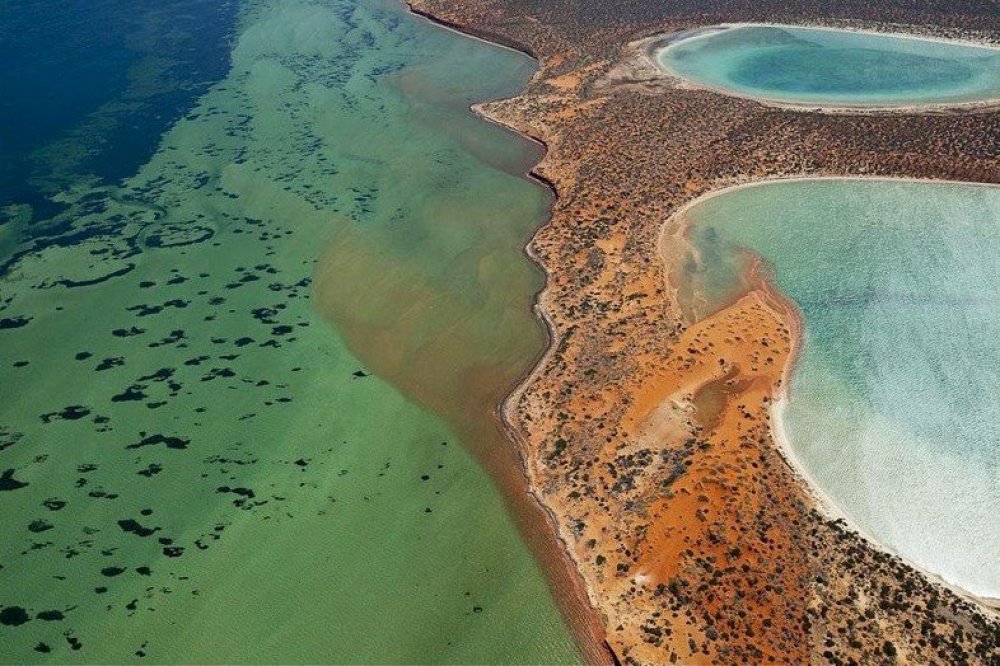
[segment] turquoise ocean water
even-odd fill
[[[479,397],[466,403],[469,419],[491,419],[495,396],[529,365],[545,340],[529,306],[542,278],[522,253],[523,241],[547,215],[548,194],[521,175],[538,156],[538,147],[470,114],[469,103],[518,91],[535,70],[530,58],[435,27],[391,0],[167,0],[4,3],[0,10],[0,49],[16,67],[3,69],[0,101],[0,490],[0,663],[568,663],[580,659],[551,588],[510,511],[514,487],[504,495],[480,462],[500,450],[517,476],[516,460],[503,437],[479,438],[421,393],[424,386],[447,386]],[[402,364],[399,374],[376,371],[409,347],[425,347],[441,328],[467,331],[447,363]],[[378,330],[387,344],[377,352],[349,342],[346,323]],[[473,372],[479,366],[506,370],[495,382]]]

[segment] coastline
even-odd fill
[[[546,519],[552,535],[559,548],[559,556],[565,566],[566,579],[571,583],[570,593],[577,601],[572,609],[559,604],[568,627],[575,636],[583,658],[588,664],[621,664],[620,660],[605,635],[594,593],[585,580],[552,508],[545,503],[535,486],[529,468],[527,449],[520,431],[514,424],[514,412],[511,407],[558,343],[554,324],[540,302],[547,289],[550,273],[531,247],[534,238],[551,220],[553,207],[558,195],[556,184],[536,171],[548,152],[548,144],[541,138],[530,134],[488,113],[482,106],[494,100],[481,100],[468,108],[476,117],[506,130],[540,147],[540,155],[536,164],[523,173],[522,177],[547,189],[551,195],[546,218],[531,234],[521,249],[523,256],[542,273],[544,282],[533,298],[533,311],[545,333],[545,344],[522,377],[518,378],[514,387],[494,409],[494,418],[501,431],[514,449],[531,503]],[[493,46],[517,52],[535,61],[539,67],[531,79],[537,78],[543,70],[542,60],[529,48],[496,34],[460,25],[434,15],[415,6],[412,0],[401,0],[401,4],[414,15],[438,27]],[[557,593],[556,601],[562,601]]]
[[[241,19],[221,77],[161,134],[136,172],[106,188],[86,174],[18,243],[13,289],[1,307],[2,362],[12,389],[0,437],[10,530],[0,563],[12,584],[0,600],[3,663],[304,663],[661,664],[1000,665],[1000,599],[979,598],[910,563],[854,524],[842,505],[888,541],[936,566],[951,543],[967,580],[992,571],[994,505],[958,502],[965,479],[935,457],[894,445],[887,465],[871,450],[909,440],[892,427],[842,449],[844,426],[945,423],[923,400],[907,400],[915,411],[829,413],[846,387],[833,381],[816,401],[821,427],[800,429],[799,406],[812,370],[815,313],[831,303],[877,332],[881,314],[901,301],[957,323],[971,306],[995,306],[991,276],[955,266],[986,266],[1000,233],[1000,111],[929,113],[801,112],[656,81],[647,86],[613,81],[638,37],[712,18],[814,18],[817,12],[853,12],[867,0],[782,5],[785,0],[546,0],[407,0],[361,3],[252,0],[234,5]],[[856,180],[941,184],[938,225],[921,226],[942,290],[917,289],[928,263],[914,261],[863,290],[823,275],[834,261],[862,272],[915,233],[903,215],[891,245],[882,243],[875,196],[839,197]],[[788,238],[847,219],[852,246],[826,254],[827,239],[798,243],[802,281],[769,270],[767,241],[759,254],[711,241],[712,227],[743,208],[778,222],[752,238]],[[989,406],[990,353],[970,354],[956,334],[915,356],[905,333],[879,338],[964,383],[963,406]],[[975,4],[1000,1],[893,0],[850,15],[921,16],[975,26]],[[750,192],[710,219],[694,207],[725,193],[787,180],[846,182]],[[172,21],[142,21],[141,43],[157,34],[183,50],[193,9]],[[782,189],[810,192],[826,213],[785,225]],[[955,519],[952,540],[881,517],[938,513]],[[891,373],[870,405],[902,388],[926,388],[918,362]],[[967,218],[996,231],[950,247],[946,230]],[[31,222],[0,210],[0,237]],[[966,216],[949,189],[991,215]],[[983,19],[1000,43],[1000,17],[990,10]],[[990,423],[954,410],[950,424]],[[58,25],[68,42],[93,30]],[[841,342],[856,341],[857,327],[832,330]],[[879,183],[867,188],[912,193],[919,188]],[[157,87],[156,70],[132,82]],[[963,441],[953,426],[939,440]]]
[[[516,48],[540,60],[540,68],[524,92],[511,98],[484,105],[476,104],[474,110],[485,118],[543,145],[546,153],[527,175],[546,184],[558,198],[552,217],[539,227],[524,249],[525,254],[540,267],[545,277],[545,285],[536,296],[534,310],[546,327],[550,341],[533,368],[499,405],[496,415],[508,437],[515,443],[523,474],[527,475],[529,493],[543,508],[548,518],[557,524],[556,536],[566,550],[565,556],[573,563],[593,606],[603,618],[606,632],[605,644],[616,661],[660,661],[680,657],[683,663],[702,663],[701,658],[716,650],[715,635],[705,633],[691,620],[671,620],[649,611],[666,607],[648,596],[655,578],[641,569],[636,573],[630,570],[644,550],[644,544],[639,543],[640,553],[636,554],[633,528],[638,527],[640,538],[647,526],[639,523],[645,516],[620,515],[614,512],[623,497],[603,496],[610,506],[595,497],[596,503],[578,495],[586,490],[577,480],[555,474],[581,456],[593,456],[594,448],[579,448],[585,441],[571,440],[576,449],[568,449],[558,462],[553,462],[552,445],[557,442],[553,430],[553,416],[566,417],[560,410],[565,408],[573,417],[574,403],[567,404],[567,393],[549,398],[550,392],[580,387],[578,374],[589,366],[579,366],[581,332],[567,329],[567,303],[575,304],[578,300],[567,293],[567,272],[554,270],[577,248],[567,249],[575,227],[566,225],[582,212],[591,213],[595,210],[580,202],[581,188],[581,174],[575,170],[581,159],[573,150],[588,142],[576,134],[564,131],[568,127],[616,127],[612,124],[594,125],[599,117],[616,117],[616,110],[601,105],[616,89],[650,92],[640,86],[615,85],[614,73],[628,58],[618,49],[615,55],[597,63],[585,60],[580,65],[564,51],[568,43],[548,44],[540,39],[535,23],[528,29],[513,22],[504,24],[505,36],[502,43],[532,43],[538,48]],[[747,645],[738,641],[725,644],[716,655],[729,655],[721,660],[726,662],[738,655],[782,654],[818,655],[823,649],[819,642],[803,637],[789,641],[789,637],[799,635],[803,625],[783,624],[791,619],[791,611],[810,596],[835,594],[834,588],[849,581],[879,598],[878,583],[891,592],[903,585],[916,585],[916,600],[938,594],[924,575],[894,559],[881,557],[883,551],[869,548],[870,544],[856,533],[842,530],[837,523],[827,520],[815,509],[802,514],[801,502],[816,504],[809,488],[790,465],[773,441],[766,448],[783,470],[776,477],[789,477],[795,490],[788,495],[783,480],[768,480],[770,473],[756,474],[750,479],[733,481],[739,494],[747,494],[751,502],[770,486],[781,492],[773,496],[767,494],[770,506],[786,507],[776,513],[802,518],[811,527],[807,537],[797,518],[783,530],[806,537],[804,542],[788,542],[797,553],[805,542],[820,547],[821,576],[803,589],[802,569],[796,575],[787,566],[805,562],[800,555],[762,562],[764,568],[759,572],[766,580],[806,594],[803,598],[785,596],[773,607],[763,598],[769,595],[758,588],[742,588],[741,604],[749,603],[749,608],[775,619],[775,624],[762,624],[748,617],[746,624],[763,633]],[[894,613],[891,605],[887,613],[876,608],[879,626],[862,619],[865,642],[853,644],[846,654],[873,656],[883,643],[874,641],[880,635],[890,639],[913,655],[946,654],[935,644],[932,649],[922,640],[908,640],[902,626],[902,617],[927,618],[936,630],[950,626],[950,621],[927,609],[919,613]],[[799,179],[805,172],[822,178],[824,174],[855,170],[849,167],[816,165],[791,175],[784,164],[775,171],[741,168],[735,161],[736,174],[729,172],[710,178],[701,177],[683,184],[687,201],[699,193],[713,190],[712,184],[740,180],[742,185],[750,185],[764,177],[785,176]],[[432,0],[424,0],[420,11],[437,23],[437,12],[448,17],[443,23],[463,32],[466,25],[499,25],[490,22],[490,12],[495,5],[504,6],[506,0],[487,0],[485,5],[439,6]],[[945,599],[944,606],[959,617],[971,620],[972,640],[961,639],[964,645],[975,650],[967,654],[983,655],[983,631],[988,630],[989,622],[980,604],[968,605],[964,598]],[[631,257],[615,255],[614,266],[635,265],[636,255],[651,249],[639,262],[654,276],[658,275],[655,243],[647,245],[644,232],[639,232],[638,243],[626,247]],[[849,604],[823,595],[824,624],[841,634],[854,615]],[[605,384],[606,392],[630,405],[637,389],[632,379],[651,381],[650,370],[642,370],[627,382]],[[660,233],[663,223],[684,201],[676,201],[675,182],[668,181],[658,208],[669,212],[648,223]],[[912,173],[939,175],[943,169],[919,169],[886,160],[876,165],[873,173],[890,177]],[[673,322],[675,311],[673,304],[665,304],[657,321],[672,345],[683,330]],[[650,353],[638,346],[626,356],[641,365],[654,360]],[[978,122],[973,114],[926,114],[941,119],[935,123],[952,123],[947,118],[967,118],[972,120],[955,122]],[[603,235],[602,253],[622,250],[620,234],[614,242]],[[621,161],[606,153],[600,153],[606,156],[595,163],[598,172]],[[605,555],[609,555],[612,569],[617,564],[617,575],[600,571]],[[708,111],[729,110],[731,103],[720,99]],[[870,567],[863,579],[854,567],[859,561]],[[602,535],[593,551],[595,539],[585,540],[587,533],[594,534],[597,527]],[[969,182],[962,177],[975,171],[947,171],[958,176],[956,182]],[[892,114],[894,123],[909,124],[904,114]],[[587,108],[588,119],[575,123],[577,112]],[[630,95],[631,100],[652,99],[658,95]],[[626,424],[620,436],[627,438],[635,434]],[[605,424],[597,422],[594,437],[600,437]],[[648,213],[644,204],[636,213],[640,219]],[[669,633],[671,626],[675,632],[672,638],[662,638],[662,631]],[[871,116],[851,110],[850,114],[862,119]],[[741,528],[737,518],[729,521],[738,532]],[[625,226],[625,241],[635,231]],[[858,553],[861,559],[849,564],[844,557],[855,558]],[[626,559],[612,553],[623,549]],[[629,198],[624,198],[624,206],[631,208]],[[824,580],[827,573],[831,576],[836,583]],[[807,118],[811,115],[795,113],[795,117]],[[741,589],[741,581],[733,581],[737,590]],[[597,132],[598,137],[616,132]],[[530,430],[523,427],[524,422],[531,422]],[[645,287],[656,280],[643,280]],[[923,177],[917,180],[943,180]],[[826,118],[845,117],[831,114]],[[473,34],[487,34],[477,29]],[[586,525],[578,519],[587,517]],[[733,607],[723,605],[728,613]],[[614,223],[622,220],[613,215]],[[864,174],[872,169],[859,169]]]
[[[676,33],[652,35],[630,45],[637,48],[644,63],[659,75],[652,77],[668,81],[678,88],[692,90],[702,90],[759,103],[770,108],[829,114],[900,114],[923,113],[984,113],[1000,110],[1000,96],[979,100],[889,104],[851,104],[798,102],[760,96],[734,89],[690,79],[672,70],[662,63],[660,56],[666,49],[680,42],[703,39],[733,28],[754,27],[798,28],[816,30],[849,32],[902,39],[917,40],[1000,51],[1000,45],[989,42],[966,39],[955,39],[923,34],[877,30],[873,27],[839,26],[821,22],[796,24],[752,22],[734,22],[709,25]]]
[[[531,248],[534,238],[548,223],[554,203],[558,196],[555,184],[532,169],[525,173],[524,177],[548,189],[552,196],[547,220],[537,228],[521,249],[523,254],[544,276],[543,285],[535,295],[532,310],[545,332],[545,344],[527,371],[499,404],[495,406],[494,415],[499,427],[515,450],[525,482],[527,492],[533,503],[546,517],[553,534],[560,547],[560,555],[567,567],[572,572],[571,579],[575,584],[573,592],[589,605],[590,625],[594,632],[590,637],[598,641],[616,666],[620,665],[621,661],[604,634],[603,624],[597,619],[598,607],[595,592],[587,583],[582,574],[579,564],[573,556],[568,535],[564,534],[553,508],[546,503],[533,480],[528,461],[528,449],[517,423],[516,403],[559,343],[555,325],[542,303],[543,297],[547,290],[550,273],[543,262]],[[478,116],[539,145],[542,149],[539,165],[549,149],[543,140],[525,133],[489,115],[477,104],[470,107]],[[591,663],[603,663],[595,658]]]
[[[528,370],[495,409],[495,417],[500,428],[516,451],[528,494],[533,502],[546,516],[555,538],[561,547],[561,555],[574,574],[572,579],[579,585],[576,590],[589,605],[589,610],[596,620],[600,606],[598,593],[584,578],[580,563],[574,555],[571,546],[572,537],[563,530],[553,507],[545,501],[531,471],[528,447],[519,425],[518,402],[552,356],[561,341],[557,328],[544,302],[549,294],[550,270],[533,248],[534,241],[551,221],[553,208],[559,195],[556,183],[537,171],[549,151],[549,145],[543,138],[530,134],[499,116],[492,115],[483,106],[486,102],[477,102],[470,107],[471,111],[485,121],[503,128],[539,146],[542,152],[537,163],[522,176],[541,185],[550,191],[552,198],[547,219],[533,232],[522,247],[522,254],[542,273],[544,280],[542,287],[534,295],[533,312],[545,330],[546,344]],[[416,14],[443,27],[479,40],[514,50],[534,59],[540,66],[533,79],[544,70],[542,60],[529,49],[498,37],[498,42],[491,42],[490,33],[483,31],[465,33],[463,27],[458,24],[438,19],[430,13],[414,9],[411,1],[405,3]],[[595,622],[596,638],[613,665],[619,666],[623,662],[605,635],[603,623]]]
[[[357,660],[362,661],[580,661],[580,650],[550,592],[552,586],[496,485],[438,416],[425,413],[350,352],[316,305],[313,278],[335,221],[341,236],[351,233],[328,200],[311,199],[309,189],[338,197],[350,185],[376,184],[365,168],[338,182],[321,162],[349,160],[355,94],[387,110],[381,129],[392,138],[395,99],[372,91],[383,53],[344,60],[366,84],[320,106],[337,117],[336,129],[296,113],[312,106],[299,93],[321,89],[335,96],[341,44],[316,27],[356,36],[343,20],[356,19],[372,45],[406,68],[413,46],[458,44],[455,52],[482,56],[483,71],[515,74],[493,78],[488,90],[518,88],[534,69],[524,59],[430,27],[393,6],[320,6],[276,3],[262,31],[256,23],[246,31],[254,41],[234,44],[233,74],[200,98],[194,117],[178,119],[149,162],[117,188],[130,195],[124,203],[102,191],[80,199],[80,224],[101,233],[100,245],[59,231],[75,248],[58,249],[24,271],[24,300],[11,301],[31,325],[6,350],[4,364],[26,391],[7,410],[33,429],[14,452],[18,469],[11,516],[46,512],[41,501],[56,493],[59,501],[47,551],[34,555],[26,518],[12,532],[4,563],[26,574],[3,604],[22,603],[33,621],[37,610],[61,608],[8,635],[2,653],[29,661],[51,659],[184,661],[183,654],[210,661],[271,661]],[[546,200],[540,189],[498,172],[483,179],[492,196],[497,178],[529,200],[500,256],[532,280],[511,296],[524,313],[530,361],[542,341],[528,310],[538,277],[518,255],[519,238],[543,221]],[[135,378],[158,369],[185,382],[145,386],[167,430],[136,454],[121,453],[146,410],[138,387],[125,402],[109,399]],[[312,59],[309,40],[279,41],[279,55],[296,61],[262,86],[241,77],[285,31],[322,40],[325,57]],[[536,157],[534,148],[481,123],[463,109],[445,114],[495,138],[492,146],[519,165]],[[145,250],[134,274],[93,287],[79,278]],[[59,563],[78,538],[79,515],[102,534],[69,565]],[[116,526],[121,503],[146,525],[140,531],[165,534],[159,545]],[[362,134],[366,159],[397,158],[395,144]],[[72,418],[50,426],[39,412],[82,403]],[[173,587],[128,605],[144,579]],[[92,581],[111,563],[118,578],[94,597]],[[239,502],[220,494],[213,478],[243,484]],[[98,470],[92,492],[71,490],[80,473]],[[114,428],[90,426],[90,407],[114,417]],[[128,368],[92,375],[99,358],[113,358]],[[206,621],[173,633],[174,618],[194,613]],[[91,302],[105,305],[108,316],[87,326]],[[276,132],[237,134],[232,127],[256,127],[258,119]],[[242,551],[253,559],[231,573],[225,563]],[[64,441],[85,443],[40,465]],[[125,247],[116,241],[117,219],[129,220]],[[53,269],[66,288],[41,291]],[[270,570],[265,579],[242,595],[240,583]],[[132,326],[130,335],[149,334],[126,342],[110,328]],[[51,391],[44,391],[47,376],[73,377]],[[53,572],[70,582],[33,589]],[[37,637],[56,645],[53,655],[39,656]],[[198,365],[221,354],[217,375]],[[395,34],[385,26],[397,26],[406,47],[393,51]],[[540,516],[520,510],[539,525],[533,542],[547,529]],[[139,518],[139,507],[154,506],[157,518]],[[270,625],[270,641],[257,641],[260,625]],[[145,214],[152,208],[176,213],[177,219]],[[493,427],[488,403],[476,415]],[[161,458],[155,441],[167,442],[172,452]],[[420,170],[419,152],[401,164]],[[3,434],[4,448],[22,436]],[[149,497],[150,482],[166,492]],[[434,134],[419,146],[438,147]],[[213,401],[220,390],[237,397]],[[59,335],[67,325],[81,336]]]
[[[791,330],[791,351],[782,373],[780,385],[770,407],[771,435],[775,445],[822,513],[832,520],[840,521],[849,529],[855,532],[876,548],[900,560],[919,572],[932,582],[948,589],[957,595],[976,604],[996,618],[1000,620],[1000,599],[978,595],[914,562],[878,539],[850,517],[849,513],[826,492],[804,464],[792,445],[783,421],[783,412],[788,403],[796,362],[802,346],[803,321],[797,305],[766,277],[752,280],[753,285],[749,291],[759,291],[763,300],[776,302],[773,309]],[[985,187],[1000,188],[1000,184],[938,179],[902,177],[830,176],[790,176],[739,183],[716,189],[693,199],[683,206],[662,225],[658,244],[661,259],[667,267],[670,261],[666,255],[668,239],[682,237],[690,228],[691,223],[687,213],[696,206],[716,197],[738,190],[789,182],[856,181],[970,185]]]
[[[465,26],[438,16],[417,6],[413,0],[400,0],[401,4],[412,14],[433,24],[438,27],[458,34],[464,37],[476,40],[493,46],[515,51],[527,56],[540,63],[541,59],[527,46],[506,38],[500,34],[478,29],[471,26]]]

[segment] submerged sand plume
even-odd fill
[[[317,279],[336,279],[340,295],[388,296],[394,286],[412,288],[414,303],[444,283],[451,326],[494,285],[515,290],[508,304],[500,291],[483,300],[496,315],[497,345],[483,375],[522,352],[527,365],[544,341],[528,307],[540,275],[527,263],[504,267],[501,247],[517,259],[521,240],[544,217],[546,193],[496,166],[525,164],[536,149],[467,112],[468,97],[489,97],[518,86],[531,71],[530,60],[431,26],[393,2],[258,1],[244,4],[218,80],[204,87],[120,184],[77,173],[54,207],[31,206],[42,219],[27,223],[13,211],[26,236],[14,255],[3,257],[0,284],[0,490],[5,536],[0,552],[0,662],[164,662],[575,663],[581,656],[540,567],[499,491],[464,441],[466,433],[393,384],[318,312]],[[480,233],[457,213],[439,227],[423,228],[406,214],[433,199],[462,201],[463,196],[518,215],[514,226],[489,218],[481,237],[494,247],[465,252]],[[449,114],[459,141],[413,112],[426,100],[392,86],[392,76],[414,66]],[[318,263],[330,243],[366,260],[400,259],[401,281],[381,262],[383,289],[354,265],[331,277]],[[469,379],[424,362],[415,369],[436,389]],[[517,364],[505,376],[477,378],[477,398],[516,378]],[[466,270],[481,273],[476,291],[457,292]],[[411,317],[414,347],[434,329]],[[182,33],[188,23],[177,19],[146,29]],[[376,329],[394,322],[360,306]],[[490,419],[489,406],[478,404],[477,423]],[[221,3],[196,3],[211,16]],[[478,160],[496,147],[494,165]],[[472,364],[471,341],[460,358]],[[491,441],[476,443],[488,458]]]
[[[755,253],[736,251],[729,272],[708,287],[680,279],[699,262],[721,268],[726,253],[703,243],[664,247],[663,225],[701,194],[774,177],[867,175],[1000,182],[1000,114],[987,106],[960,113],[808,113],[673,84],[638,49],[652,37],[730,21],[826,22],[998,43],[993,0],[941,3],[936,0],[830,0],[806,6],[779,0],[545,0],[420,0],[417,10],[537,56],[539,63],[415,20],[392,0],[245,0],[217,74],[183,70],[173,51],[199,54],[200,25],[224,20],[233,3],[180,0],[127,35],[147,58],[127,70],[131,88],[38,152],[39,186],[0,216],[0,484],[6,537],[1,547],[0,661],[495,663],[996,663],[1000,655],[1000,617],[922,573],[827,511],[783,453],[775,422],[806,325]],[[162,111],[124,173],[81,167],[115,129],[130,131]],[[546,153],[535,174],[556,196],[525,177],[540,149],[476,115],[544,141]],[[666,263],[660,253],[694,248],[697,261]],[[66,25],[94,38],[85,8]],[[191,92],[182,112],[158,94]],[[113,49],[97,49],[99,64],[113,63]]]

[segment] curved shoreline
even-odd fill
[[[534,483],[529,466],[526,443],[523,434],[515,424],[517,420],[517,403],[526,390],[541,372],[547,360],[551,357],[562,338],[557,334],[555,324],[542,302],[549,292],[550,270],[532,248],[535,238],[549,223],[553,206],[558,197],[557,187],[553,181],[536,171],[548,152],[548,144],[540,138],[528,134],[515,127],[487,114],[478,103],[471,107],[474,113],[486,121],[512,132],[540,146],[542,150],[541,159],[523,176],[549,190],[552,196],[548,219],[534,231],[522,247],[522,254],[542,273],[544,280],[542,287],[535,293],[532,309],[536,317],[543,326],[546,338],[545,345],[532,364],[509,393],[495,408],[494,414],[499,426],[515,448],[528,493],[533,501],[545,514],[555,537],[561,547],[561,554],[574,573],[574,581],[578,583],[580,593],[589,605],[591,613],[597,613],[598,604],[595,592],[583,577],[580,564],[572,554],[569,536],[563,532],[553,508],[543,501],[542,495]],[[604,624],[599,621],[596,625],[598,639],[612,662],[617,666],[621,661],[604,634]]]
[[[564,529],[559,522],[565,518],[565,507],[558,502],[551,503],[543,487],[535,485],[536,480],[545,480],[544,469],[539,469],[530,434],[519,427],[523,413],[519,406],[520,400],[530,389],[549,376],[548,360],[557,357],[564,339],[559,333],[560,321],[553,306],[558,272],[550,269],[535,252],[537,241],[544,231],[555,228],[555,221],[567,212],[559,206],[553,216],[537,229],[524,248],[523,253],[539,266],[545,277],[545,284],[535,297],[534,310],[545,326],[549,340],[537,363],[498,406],[496,415],[507,435],[515,443],[523,474],[528,478],[528,492],[543,508],[548,518],[556,523],[555,535],[563,547],[563,556],[575,565],[576,575],[592,602],[592,611],[603,616],[604,645],[614,662],[619,663],[618,654],[632,658],[633,649],[640,654],[664,656],[665,652],[650,651],[651,647],[635,637],[622,639],[622,627],[609,624],[612,620],[623,621],[629,629],[634,627],[632,616],[622,614],[616,604],[617,598],[604,596],[599,583],[593,577],[593,567],[570,545],[575,541],[568,524]],[[516,113],[508,114],[504,108],[491,109],[475,108],[476,112],[487,119],[541,144],[546,150],[539,163],[530,169],[528,177],[545,183],[559,199],[567,195],[560,190],[572,187],[572,183],[559,182],[559,186],[540,172],[557,173],[560,166],[552,161],[559,148],[559,123],[554,128],[544,124],[538,129]],[[598,88],[607,88],[609,84],[624,83],[623,87],[633,87],[641,93],[657,92],[657,83],[668,84],[659,90],[673,88],[662,76],[650,77],[649,66],[636,66],[634,47],[649,40],[645,38],[630,42],[624,53],[620,50],[608,63],[601,80],[590,82]],[[805,481],[798,477],[774,445],[768,446],[776,455],[776,459],[792,472],[790,478],[808,504],[814,504]],[[547,67],[555,66],[519,42],[512,48],[540,60],[541,66],[532,81],[546,81]],[[474,18],[464,18],[461,22],[439,21],[431,13],[420,10],[420,14],[434,22],[463,33],[466,29],[463,24],[476,24]],[[960,600],[975,617],[991,618],[993,614],[979,605]],[[912,571],[922,585],[935,587],[922,572]],[[810,511],[819,522],[830,523],[813,507]],[[481,39],[490,32],[473,29],[469,32]],[[855,533],[854,539],[865,547],[869,542]],[[730,177],[707,182],[732,182],[734,178]],[[511,40],[505,37],[497,40],[503,44],[510,44]],[[875,571],[880,575],[887,573],[882,567]],[[864,116],[856,110],[849,110],[853,115]],[[655,258],[646,253],[649,260],[655,265]],[[552,137],[552,143],[545,141],[542,136]],[[964,115],[959,112],[938,115]],[[640,609],[636,611],[639,618],[644,611]],[[873,551],[877,554],[883,552],[876,547]],[[654,243],[651,254],[657,254]],[[662,222],[662,216],[653,223]],[[673,214],[668,209],[667,218]],[[514,30],[515,35],[524,34]]]
[[[416,6],[413,0],[400,0],[401,4],[412,14],[433,24],[438,27],[458,34],[464,37],[480,41],[495,47],[499,47],[518,52],[540,63],[540,59],[529,47],[506,38],[498,34],[480,30],[470,27],[463,26],[436,16]]]
[[[545,344],[505,398],[495,406],[493,412],[496,423],[515,451],[530,501],[547,519],[552,535],[559,546],[559,556],[565,565],[568,582],[573,586],[569,591],[577,598],[579,615],[560,605],[568,627],[576,639],[582,656],[587,663],[597,664],[608,663],[617,665],[621,663],[606,637],[604,622],[600,619],[590,586],[586,582],[552,509],[546,504],[533,484],[523,437],[512,421],[513,410],[511,406],[530,383],[558,343],[554,325],[541,303],[542,296],[547,292],[550,274],[543,263],[530,248],[538,233],[550,223],[553,209],[558,193],[555,184],[536,170],[548,152],[548,144],[539,137],[528,134],[488,114],[481,106],[492,100],[481,100],[468,107],[474,115],[486,122],[502,128],[540,147],[539,159],[520,176],[545,188],[551,195],[545,220],[534,229],[521,248],[523,256],[542,273],[543,284],[533,296],[532,310],[541,324],[545,335]],[[539,66],[531,80],[536,78],[543,69],[541,59],[529,48],[495,34],[470,28],[442,19],[416,7],[411,0],[401,0],[401,4],[412,14],[438,27],[493,46],[514,51],[532,59]]]
[[[515,425],[516,403],[557,346],[560,339],[557,335],[554,323],[542,304],[542,297],[547,291],[550,274],[543,262],[531,248],[534,238],[549,223],[553,206],[558,196],[555,184],[531,168],[523,175],[527,179],[537,183],[551,193],[547,219],[533,232],[522,248],[522,254],[541,272],[544,279],[542,286],[534,295],[532,310],[545,332],[545,345],[514,387],[494,409],[494,416],[503,433],[514,447],[520,464],[527,491],[532,501],[546,516],[555,538],[560,546],[560,555],[572,573],[573,592],[580,597],[580,601],[589,604],[589,610],[592,615],[594,635],[616,666],[621,662],[604,635],[604,625],[596,618],[597,606],[593,597],[593,591],[586,582],[569,546],[569,540],[559,527],[559,523],[553,509],[546,504],[532,481],[527,455],[527,448],[520,430]],[[547,144],[539,138],[524,133],[487,115],[477,104],[471,108],[478,116],[539,145],[542,151],[538,164],[543,160],[548,149]]]
[[[676,33],[654,35],[639,42],[640,52],[649,65],[658,72],[660,78],[674,82],[678,87],[694,90],[703,90],[736,98],[750,100],[773,108],[824,113],[980,113],[1000,110],[1000,96],[977,100],[889,104],[860,104],[794,101],[785,99],[756,95],[746,92],[689,78],[671,69],[662,63],[660,56],[666,49],[681,42],[702,40],[727,30],[749,27],[793,28],[834,32],[846,32],[917,41],[926,41],[957,46],[994,50],[1000,52],[1000,45],[969,39],[954,39],[914,33],[882,31],[871,28],[834,26],[827,23],[784,24],[780,23],[736,22],[709,25]]]
[[[801,353],[803,322],[798,306],[771,281],[765,278],[749,292],[763,292],[764,300],[777,301],[780,305],[775,311],[791,329],[791,352],[781,375],[781,383],[770,408],[770,428],[772,440],[818,508],[826,517],[843,522],[847,528],[857,533],[875,548],[900,560],[932,582],[948,589],[957,595],[976,604],[986,612],[1000,619],[1000,598],[977,595],[931,570],[919,565],[875,537],[850,517],[849,513],[824,490],[795,451],[785,428],[782,414],[788,403],[797,357]],[[669,267],[665,246],[668,239],[683,235],[690,227],[690,221],[686,216],[693,208],[713,198],[743,189],[793,182],[850,181],[969,185],[983,187],[1000,188],[1000,184],[938,179],[872,176],[796,176],[761,179],[714,189],[689,201],[671,215],[662,225],[657,244],[660,258],[665,268]]]

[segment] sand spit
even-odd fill
[[[558,193],[551,220],[534,238],[528,250],[549,274],[537,307],[552,332],[551,347],[528,379],[505,404],[505,417],[521,443],[532,490],[557,522],[560,534],[586,583],[591,602],[604,617],[608,643],[621,663],[991,663],[999,656],[1000,622],[988,610],[956,595],[827,515],[776,445],[770,417],[793,349],[794,334],[782,299],[759,288],[694,326],[683,318],[659,255],[660,228],[682,205],[713,189],[774,177],[868,175],[998,182],[1000,171],[993,137],[1000,135],[1000,115],[993,112],[950,114],[816,114],[768,107],[745,100],[616,77],[635,52],[621,46],[655,35],[728,21],[769,19],[792,23],[825,20],[772,2],[663,5],[639,2],[615,8],[611,16],[600,2],[552,2],[532,13],[512,0],[453,3],[420,0],[420,10],[533,53],[543,66],[522,96],[481,106],[481,112],[544,142],[549,151],[535,171]],[[940,18],[928,5],[876,8],[843,0],[830,13],[895,24],[931,24]],[[950,28],[982,31],[991,25],[989,2],[948,17]]]
[[[856,522],[849,515],[812,475],[792,445],[783,423],[783,413],[787,405],[794,367],[802,339],[802,326],[801,315],[796,305],[768,280],[747,275],[747,290],[740,298],[753,294],[775,305],[773,309],[790,331],[791,349],[770,405],[771,436],[786,460],[797,473],[818,507],[828,518],[842,523],[888,554],[919,570],[932,581],[946,587],[956,594],[993,611],[1000,609],[1000,599],[975,594],[927,569],[919,566],[879,540]],[[662,227],[659,245],[662,258],[669,272],[683,249],[691,250],[687,237],[692,223],[688,214],[691,209],[713,198],[746,188],[765,187],[775,183],[850,180],[925,183],[961,183],[961,181],[933,180],[920,178],[878,177],[865,178],[832,176],[828,177],[795,177],[773,178],[721,188],[703,195],[681,207]],[[678,286],[675,281],[671,286],[676,301],[682,302],[685,296],[679,294]],[[1000,187],[987,183],[986,187]],[[685,312],[685,317],[690,320],[691,316]]]

